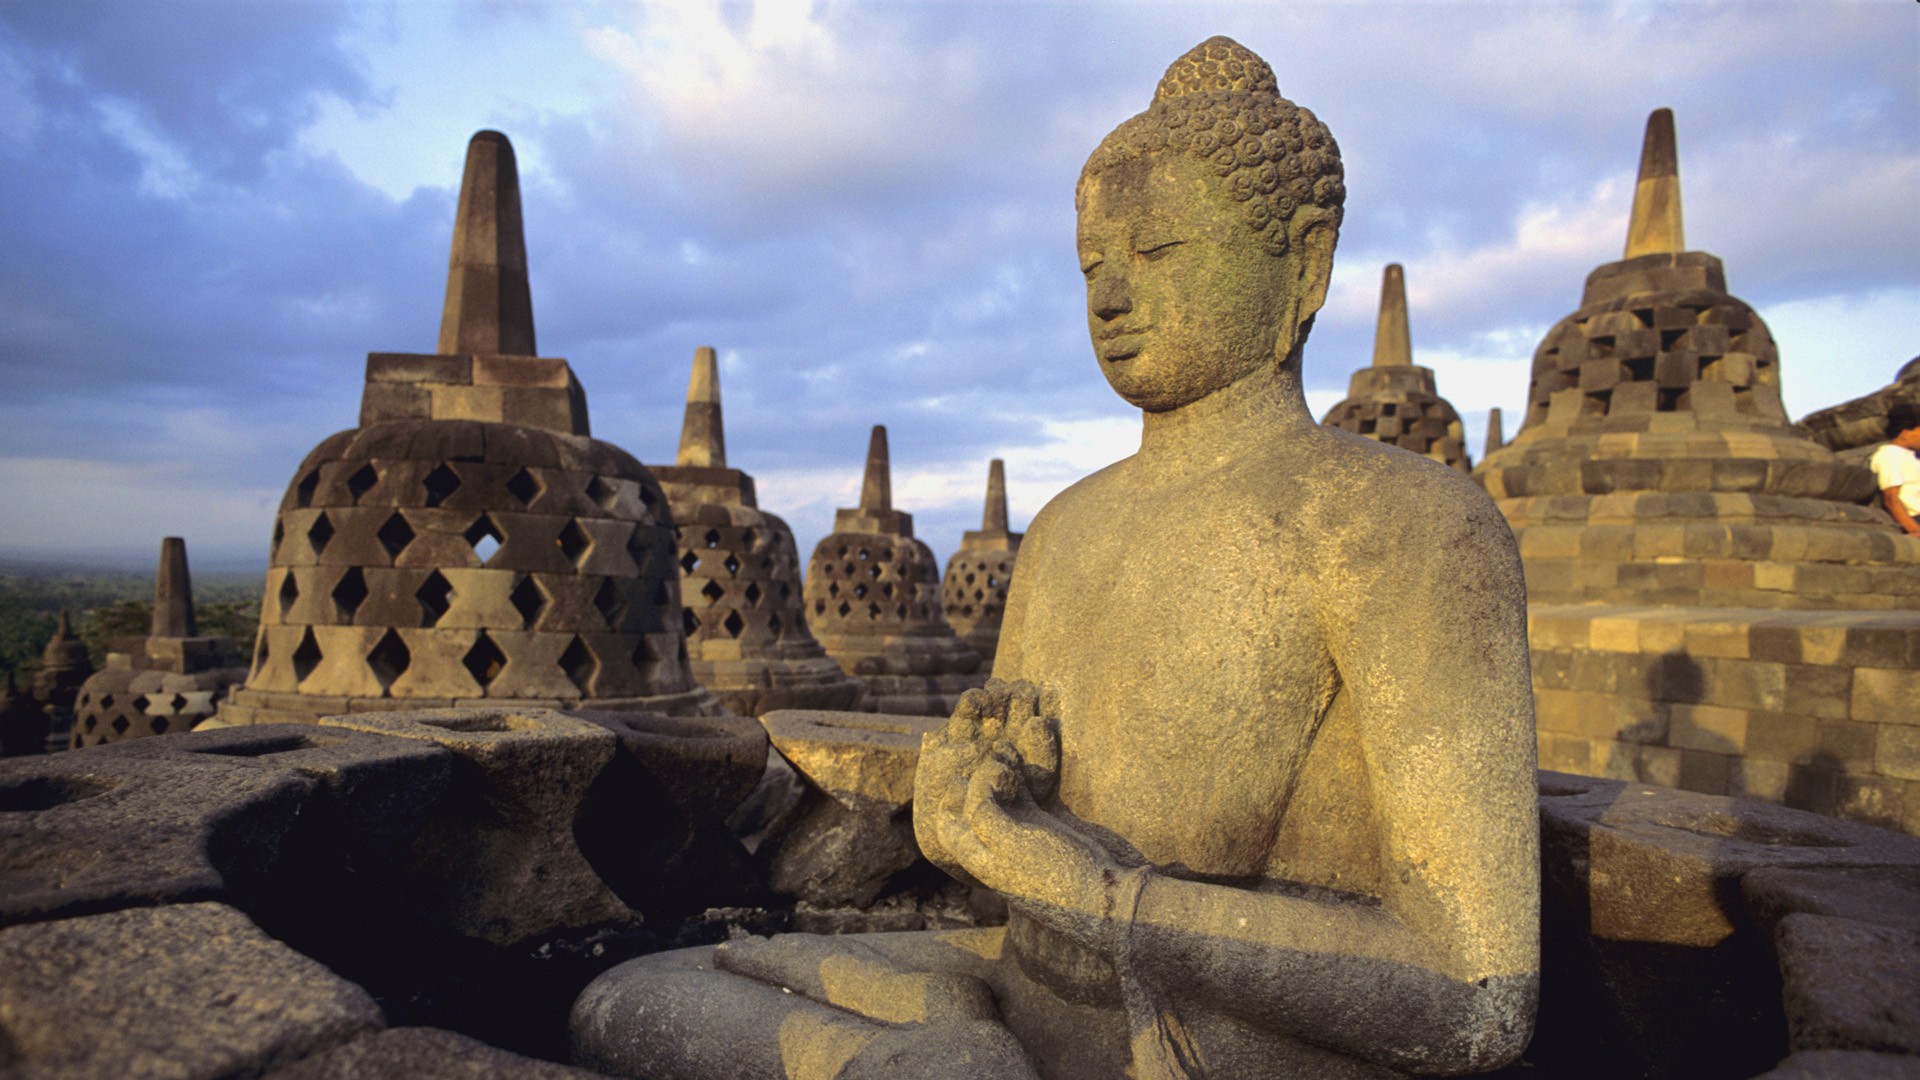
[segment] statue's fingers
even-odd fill
[[[969,743],[977,739],[982,715],[990,711],[991,699],[985,690],[973,688],[963,692],[944,731],[945,738],[955,745]]]

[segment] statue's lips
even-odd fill
[[[1150,327],[1138,326],[1136,327],[1110,328],[1101,331],[1096,335],[1099,353],[1104,360],[1115,362],[1131,359],[1144,348],[1144,333]]]

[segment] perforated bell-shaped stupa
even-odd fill
[[[1872,492],[1872,478],[1791,425],[1781,403],[1780,360],[1767,326],[1748,304],[1728,294],[1720,258],[1685,248],[1672,112],[1661,108],[1649,118],[1624,259],[1597,267],[1587,279],[1580,309],[1551,328],[1535,354],[1527,410],[1515,439],[1483,461],[1475,474],[1498,501],[1520,542],[1532,602],[1642,603],[1773,608],[1880,608],[1920,606],[1914,567],[1920,542],[1898,535],[1879,511],[1855,503]]]
[[[1372,364],[1353,373],[1348,396],[1324,416],[1322,423],[1420,454],[1462,471],[1470,469],[1461,419],[1451,404],[1439,395],[1433,370],[1413,363],[1403,269],[1399,264],[1387,264],[1384,273]]]
[[[246,679],[248,668],[229,637],[198,634],[185,543],[181,537],[163,538],[157,567],[149,635],[110,642],[105,668],[86,680],[76,701],[71,746],[77,748],[128,739],[184,732],[213,715],[231,688]]]
[[[1010,531],[1003,460],[991,460],[981,529],[965,531],[960,548],[949,560],[943,582],[942,599],[947,620],[954,630],[983,655],[983,670],[990,670],[996,652],[1009,587],[1023,534]]]
[[[912,517],[892,507],[887,432],[883,425],[872,429],[859,508],[836,510],[835,530],[817,544],[809,563],[804,593],[809,623],[817,639],[846,672],[864,681],[868,690],[861,707],[870,711],[919,715],[949,715],[963,692],[985,682],[979,651],[956,635],[943,614],[939,565],[928,546],[913,537]]]
[[[677,526],[680,587],[692,676],[736,713],[748,717],[783,708],[842,710],[852,708],[864,688],[829,657],[807,627],[797,546],[785,520],[758,508],[753,477],[727,465],[716,352],[708,346],[696,350],[676,465],[651,467],[667,496]]]
[[[665,495],[647,468],[616,446],[590,438],[585,395],[566,360],[537,357],[514,154],[504,135],[482,130],[468,145],[437,354],[369,354],[359,426],[325,439],[297,469],[275,523],[261,628],[248,681],[220,714],[235,723],[307,720],[338,713],[461,705],[579,707],[686,714],[719,711],[719,703],[691,679],[682,624],[676,544]]]

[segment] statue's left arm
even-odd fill
[[[1313,1042],[1418,1072],[1478,1072],[1517,1057],[1530,1036],[1538,973],[1538,845],[1534,731],[1523,579],[1511,532],[1484,494],[1447,483],[1407,499],[1407,529],[1346,538],[1337,562],[1321,577],[1323,630],[1358,728],[1380,844],[1381,896],[1377,906],[1234,889],[1155,875],[1141,893],[1131,939],[1135,966],[1166,985],[1189,987],[1235,1014],[1266,1020]]]

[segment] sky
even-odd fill
[[[1730,289],[1766,318],[1780,347],[1785,398],[1794,417],[1882,387],[1920,348],[1920,19],[1903,0],[1705,3],[888,3],[727,0],[598,3],[270,0],[0,0],[0,557],[150,565],[162,534],[186,536],[196,569],[261,569],[279,497],[308,448],[356,421],[366,353],[434,349],[465,142],[481,127],[508,133],[518,153],[539,351],[568,358],[588,393],[594,433],[655,464],[672,461],[694,348],[719,349],[730,463],[755,475],[762,506],[791,522],[804,553],[856,499],[869,425],[889,425],[896,501],[943,560],[978,523],[989,458],[1004,457],[1016,529],[1057,491],[1137,446],[1139,417],[1104,386],[1087,340],[1071,199],[1079,167],[1106,131],[1146,106],[1165,65],[1209,35],[1227,33],[1269,60],[1284,94],[1326,120],[1341,148],[1349,195],[1330,296],[1305,350],[1309,405],[1323,415],[1368,358],[1383,264],[1405,265],[1414,353],[1465,418],[1476,457],[1490,407],[1504,408],[1512,436],[1539,338],[1577,305],[1586,272],[1621,255],[1643,124],[1654,107],[1676,110],[1688,245],[1723,257]]]

